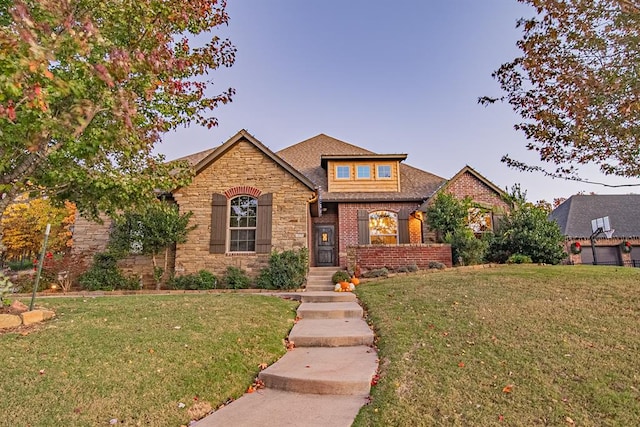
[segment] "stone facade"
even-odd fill
[[[254,276],[268,263],[269,253],[234,253],[214,254],[210,253],[210,246],[212,215],[212,197],[214,193],[225,194],[228,198],[242,193],[253,196],[269,193],[273,193],[272,218],[272,250],[279,251],[309,247],[308,218],[309,212],[308,201],[314,195],[311,190],[252,144],[244,140],[240,140],[197,174],[189,186],[176,190],[173,195],[182,212],[192,211],[191,223],[198,227],[189,234],[187,243],[178,245],[176,252],[175,269],[177,275],[195,273],[203,268],[221,276],[229,265],[244,269],[250,275]]]

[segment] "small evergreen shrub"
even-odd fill
[[[201,270],[196,273],[179,276],[172,278],[169,282],[169,286],[174,289],[185,290],[201,290],[216,289],[217,285],[217,277],[212,273],[206,270]]]
[[[82,288],[91,291],[99,290],[112,291],[110,290],[124,289],[131,290],[140,289],[140,283],[138,278],[134,277],[125,277],[117,266],[117,262],[118,258],[113,254],[104,252],[106,253],[98,253],[94,255],[94,261],[90,269],[79,277],[79,282]]]
[[[430,261],[428,264],[428,268],[431,269],[439,269],[439,270],[447,268],[446,267],[446,265],[440,262],[436,261]]]
[[[348,282],[351,276],[350,276],[348,272],[343,270],[338,270],[340,271],[337,271],[333,274],[332,279],[333,284],[335,284],[341,282]]]
[[[513,254],[507,259],[507,263],[510,264],[528,264],[532,263],[532,260],[530,256],[519,254]]]
[[[236,267],[232,266],[228,266],[223,277],[222,282],[227,289],[245,289],[249,287],[251,280],[243,269]]]
[[[32,269],[34,267],[33,260],[32,260],[28,258],[24,258],[26,259],[16,260],[11,260],[7,262],[7,265],[11,271],[20,271]]]
[[[364,273],[362,275],[363,278],[371,278],[388,277],[389,272],[388,269],[383,267],[383,268],[371,270]]]
[[[273,252],[270,257],[269,262],[269,267],[262,269],[257,279],[257,287],[264,289],[276,289],[283,290],[300,288],[304,284],[308,268],[308,251],[305,247],[297,251],[289,250],[281,253]]]

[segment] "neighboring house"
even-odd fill
[[[178,245],[175,251],[175,274],[193,273],[204,268],[221,275],[228,266],[236,266],[255,276],[267,263],[271,252],[302,248],[309,248],[311,266],[360,267],[365,270],[383,267],[395,269],[415,264],[421,268],[427,268],[430,261],[437,261],[452,266],[450,245],[436,244],[424,221],[424,212],[430,199],[440,191],[448,191],[460,198],[470,196],[482,211],[482,219],[478,231],[492,228],[493,213],[506,211],[502,191],[467,165],[451,181],[405,164],[406,154],[379,154],[321,134],[275,153],[243,129],[219,147],[184,157],[194,168],[195,176],[190,185],[172,191],[173,199],[184,212],[193,211],[192,222],[198,227],[189,234],[187,242]],[[107,236],[105,229],[100,231],[80,219],[75,234],[93,235],[89,239],[74,235],[77,250],[93,242],[95,251],[98,236]]]
[[[595,251],[598,264],[640,266],[640,248],[640,214],[640,195],[573,195],[551,212],[550,218],[558,223],[562,233],[566,238],[565,245],[568,253],[570,262],[576,264],[593,264],[594,260],[593,251],[590,238],[593,234],[592,227],[592,220],[605,217],[609,218],[610,226],[614,230],[611,238],[607,238],[603,233],[595,236]],[[576,250],[576,242],[581,249]]]

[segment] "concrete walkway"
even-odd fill
[[[270,427],[291,426],[346,427],[350,426],[361,407],[367,402],[372,378],[376,373],[378,365],[377,355],[373,346],[373,333],[363,319],[363,311],[353,293],[335,293],[331,281],[331,275],[336,271],[336,267],[324,268],[312,268],[309,275],[306,292],[285,294],[301,301],[297,314],[299,319],[289,334],[289,340],[296,346],[275,363],[258,374],[266,387],[244,396],[196,423],[196,427],[229,426],[259,426]]]

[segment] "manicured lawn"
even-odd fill
[[[189,409],[206,408],[207,404],[215,408],[230,398],[236,398],[243,393],[257,375],[261,363],[271,364],[286,352],[282,340],[293,325],[296,303],[268,296],[222,294],[213,295],[138,296],[122,297],[39,299],[38,304],[55,310],[58,317],[26,335],[7,333],[0,335],[0,359],[2,363],[2,376],[0,386],[0,425],[23,426],[82,426],[109,425],[111,420],[117,420],[117,425],[176,426],[189,423]]]
[[[382,378],[372,392],[373,401],[358,416],[355,426],[430,426],[434,425],[485,426],[499,425],[518,426],[640,426],[640,269],[584,266],[515,266],[472,271],[454,271],[399,277],[360,285],[357,293],[368,309],[369,319],[377,329]]]

